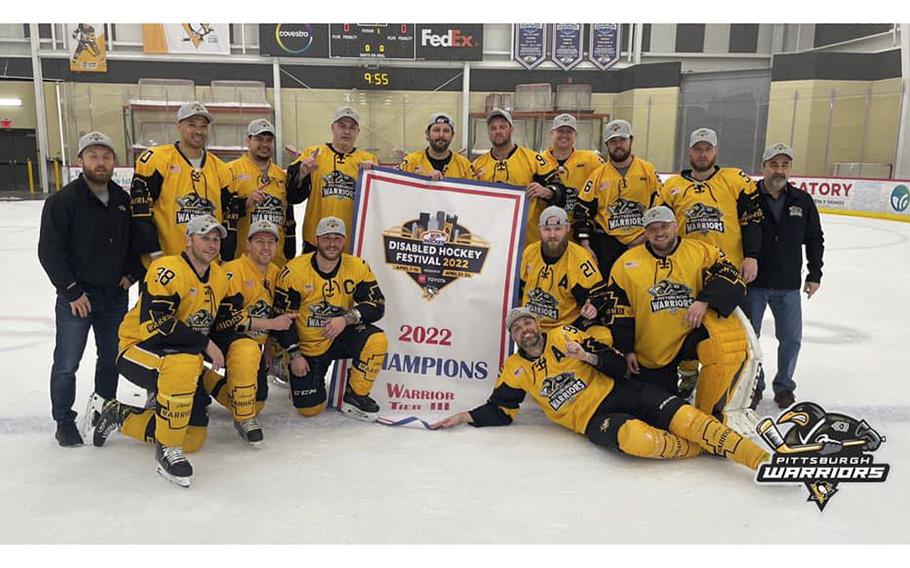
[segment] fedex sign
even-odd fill
[[[417,59],[428,60],[482,60],[483,24],[417,24],[419,41],[417,48]]]

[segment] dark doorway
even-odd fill
[[[35,130],[17,129],[0,129],[0,191],[18,191],[29,192],[28,175],[28,160],[32,161],[32,171],[36,191],[40,191],[40,187],[37,158],[37,143]]]

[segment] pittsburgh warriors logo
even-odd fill
[[[802,402],[793,405],[774,420],[766,417],[757,426],[758,433],[774,453],[771,462],[761,465],[757,473],[756,481],[760,483],[804,483],[809,493],[808,502],[814,502],[821,512],[836,492],[840,483],[855,482],[885,482],[890,468],[888,464],[874,462],[872,454],[887,440],[866,422],[843,414],[829,413],[816,403]],[[783,435],[777,426],[789,426]]]
[[[553,377],[548,377],[542,382],[540,393],[541,396],[548,399],[551,409],[557,411],[564,405],[585,389],[587,386],[582,380],[577,378],[572,372],[566,372]]]
[[[386,262],[396,269],[407,273],[421,288],[425,299],[432,300],[444,286],[460,278],[470,278],[482,271],[490,246],[488,242],[458,223],[458,217],[438,210],[434,215],[424,212],[420,213],[419,218],[407,221],[401,225],[386,230],[383,235]]]
[[[559,321],[559,314],[558,301],[554,296],[539,288],[535,288],[529,294],[527,305],[530,311],[536,314],[542,318],[546,318],[555,321]]]
[[[701,232],[706,233],[710,231],[714,231],[720,233],[724,233],[724,225],[722,213],[720,209],[706,205],[702,203],[698,203],[685,211],[685,223],[686,233],[690,233]]]
[[[250,318],[255,318],[268,319],[272,317],[272,308],[264,299],[260,299],[246,308]],[[268,330],[259,330],[255,331],[250,331],[249,335],[254,338],[259,337],[263,337],[268,335]]]
[[[176,220],[176,224],[185,224],[197,216],[208,215],[214,215],[215,209],[214,203],[194,192],[180,197],[176,200],[177,205]],[[195,177],[203,174],[193,171],[195,185]]]
[[[330,197],[353,200],[355,197],[356,179],[339,171],[332,171],[322,177],[323,184],[322,195],[325,198]]]
[[[645,208],[641,203],[634,201],[619,198],[608,207],[609,215],[608,230],[643,227],[643,215]]]
[[[323,300],[324,301],[308,306],[309,314],[307,314],[307,327],[323,328],[327,320],[335,317],[344,315],[345,309],[333,305]]]
[[[652,314],[666,309],[672,313],[678,310],[687,310],[694,300],[692,296],[692,290],[687,286],[667,280],[661,280],[647,291],[654,298],[650,301]]]
[[[272,195],[267,195],[253,210],[250,217],[250,223],[252,224],[263,220],[268,221],[282,227],[285,222],[285,205],[280,199]]]
[[[211,327],[214,321],[214,316],[207,310],[203,309],[196,312],[189,317],[186,322],[189,327],[195,331],[204,335],[208,335]]]

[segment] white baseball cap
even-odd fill
[[[97,131],[93,131],[85,134],[80,138],[78,148],[77,157],[80,157],[85,149],[91,146],[102,146],[109,149],[116,154],[112,139],[103,133]]]
[[[778,155],[785,155],[792,160],[794,159],[792,148],[786,144],[778,143],[766,148],[763,154],[762,161],[763,163],[773,158]]]
[[[207,234],[213,230],[218,230],[221,237],[224,238],[227,236],[227,230],[220,224],[216,218],[211,215],[201,215],[193,218],[186,224],[186,232],[187,236],[198,234],[201,235]]]
[[[177,114],[177,121],[180,122],[194,116],[202,116],[207,119],[210,124],[214,121],[212,115],[210,114],[205,106],[197,101],[185,103],[179,107]]]
[[[571,128],[577,132],[577,120],[573,115],[566,113],[560,114],[555,117],[552,122],[551,131],[557,129],[561,127],[566,126]]]
[[[609,141],[613,138],[623,138],[628,139],[633,135],[630,123],[621,119],[617,119],[608,123],[606,127],[606,134],[605,141]]]
[[[275,134],[275,128],[271,122],[266,119],[255,119],[248,124],[248,136],[255,136],[264,133],[268,133]]]
[[[360,115],[352,107],[348,106],[342,106],[337,109],[333,118],[332,122],[333,124],[344,118],[351,118],[359,127],[360,121]]]
[[[505,110],[498,108],[494,108],[488,113],[487,118],[487,124],[492,119],[496,117],[500,117],[506,120],[511,127],[513,125],[512,118],[509,112]]]
[[[440,123],[445,124],[449,124],[454,133],[455,125],[454,121],[448,114],[439,112],[441,113],[435,113],[430,116],[427,126],[427,129],[431,128],[434,124]]]
[[[669,207],[660,205],[649,209],[643,214],[643,226],[646,227],[651,223],[656,222],[675,222],[676,218],[674,213]]]
[[[330,234],[339,234],[346,237],[346,229],[345,224],[340,218],[329,216],[321,219],[318,224],[316,230],[316,236],[319,237]]]
[[[690,136],[689,148],[693,147],[700,142],[706,142],[717,148],[718,137],[714,130],[707,128],[700,128],[693,131]]]
[[[250,224],[248,238],[248,240],[252,239],[254,235],[264,232],[271,234],[277,239],[279,238],[279,233],[278,226],[274,223],[263,219]]]
[[[569,225],[567,213],[563,208],[553,205],[544,209],[539,218],[539,224],[541,227],[546,226],[567,226]]]
[[[514,323],[523,318],[530,317],[537,320],[537,316],[527,307],[515,307],[510,310],[507,316],[506,325],[507,323],[507,328],[510,332]]]

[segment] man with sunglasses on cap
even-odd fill
[[[353,220],[355,191],[361,168],[367,169],[378,163],[378,159],[374,154],[357,149],[355,145],[360,131],[360,115],[351,106],[341,106],[335,113],[331,124],[332,142],[306,147],[288,169],[287,186],[287,197],[293,204],[308,200],[302,229],[303,253],[313,252],[316,248],[316,227],[322,218],[332,216],[339,218],[349,227]]]
[[[477,427],[510,425],[516,418],[526,394],[530,394],[548,419],[587,437],[594,443],[628,455],[654,459],[692,458],[703,451],[726,458],[754,470],[771,456],[756,444],[680,398],[643,382],[624,378],[625,370],[621,354],[585,333],[570,326],[544,332],[539,326],[536,315],[528,308],[512,308],[507,317],[506,324],[512,339],[518,346],[518,352],[507,358],[488,402],[470,411],[457,413],[432,425],[435,430],[467,423]]]
[[[453,119],[445,113],[435,113],[430,116],[426,131],[427,148],[408,154],[399,166],[400,170],[430,177],[435,182],[445,177],[467,179],[476,179],[473,167],[468,159],[458,153],[452,152],[449,148],[454,136],[455,129]]]
[[[631,248],[615,262],[608,284],[608,306],[604,313],[613,338],[613,345],[625,355],[632,378],[654,385],[672,394],[678,394],[678,365],[684,361],[699,361],[702,366],[694,406],[731,426],[734,420],[741,433],[748,429],[740,419],[746,416],[755,380],[755,367],[749,351],[746,326],[738,317],[731,316],[745,295],[745,286],[737,271],[718,247],[693,239],[679,237],[675,213],[666,206],[658,206],[645,211],[643,218],[647,243]]]
[[[213,117],[199,101],[182,104],[177,113],[177,127],[180,138],[177,142],[147,149],[136,161],[131,187],[131,210],[138,251],[143,254],[144,266],[161,256],[180,255],[183,250],[187,223],[195,217],[209,215],[224,223],[228,235],[221,243],[221,256],[225,259],[232,259],[236,246],[236,225],[240,206],[232,186],[232,174],[223,161],[205,149]]]
[[[83,440],[75,424],[77,414],[72,409],[76,393],[76,376],[90,329],[94,332],[97,354],[94,391],[101,398],[114,398],[118,377],[116,366],[117,350],[117,329],[128,308],[128,287],[142,275],[142,268],[132,247],[129,208],[129,195],[112,180],[116,155],[112,139],[100,132],[90,132],[80,139],[76,160],[83,170],[80,176],[45,201],[42,212],[38,249],[39,260],[57,292],[55,312],[56,341],[50,383],[52,415],[57,424],[56,439],[64,447],[82,446]]]
[[[190,487],[193,469],[184,453],[199,450],[205,439],[208,419],[205,410],[208,397],[199,378],[202,373],[204,359],[209,359],[213,371],[225,367],[224,353],[209,336],[216,318],[226,321],[236,321],[238,326],[248,324],[249,314],[235,308],[243,299],[225,300],[229,292],[228,277],[216,260],[227,231],[211,214],[192,218],[186,225],[185,250],[181,254],[162,257],[152,262],[141,285],[139,300],[126,316],[119,329],[120,347],[117,367],[123,378],[117,398],[106,401],[92,418],[87,431],[95,446],[103,446],[115,429],[134,439],[155,443],[158,474],[179,486]]]
[[[276,225],[279,230],[278,248],[273,261],[279,268],[296,255],[296,241],[294,233],[293,206],[287,199],[286,174],[273,160],[275,151],[275,128],[270,121],[260,118],[249,122],[247,133],[247,151],[227,165],[233,176],[233,186],[242,206],[237,226],[237,257],[246,252],[249,239],[249,229],[252,224],[262,221],[267,221]]]
[[[609,161],[597,169],[585,182],[577,201],[575,220],[573,228],[576,240],[596,256],[601,273],[608,277],[615,261],[624,252],[630,248],[643,243],[645,239],[642,217],[645,210],[652,206],[660,188],[660,182],[654,167],[650,162],[632,154],[633,133],[630,124],[624,120],[614,120],[607,124],[605,141]]]
[[[344,222],[337,217],[326,217],[320,220],[316,228],[316,250],[291,260],[279,273],[275,302],[276,313],[298,313],[294,327],[277,333],[278,341],[290,356],[290,386],[292,403],[302,416],[313,416],[324,410],[327,397],[325,375],[330,364],[336,360],[350,358],[354,361],[347,377],[341,410],[352,417],[367,421],[375,421],[380,407],[369,395],[383,364],[388,348],[388,342],[385,332],[373,324],[384,316],[385,299],[370,267],[365,260],[345,253],[346,229]]]
[[[551,166],[542,155],[530,149],[515,144],[512,139],[513,129],[512,117],[509,112],[496,108],[487,115],[488,134],[492,145],[491,150],[474,161],[473,165],[479,181],[494,183],[502,183],[524,187],[530,202],[528,210],[524,244],[525,247],[539,240],[539,233],[536,225],[542,211],[549,205],[565,206],[566,190],[562,185],[555,167]]]
[[[581,189],[590,175],[604,163],[603,159],[595,152],[588,150],[580,150],[575,148],[578,127],[576,117],[567,113],[562,113],[553,118],[550,133],[550,146],[540,154],[547,163],[548,167],[556,171],[560,183],[564,186],[566,191],[564,208],[568,214],[571,223],[574,218],[575,203]]]

